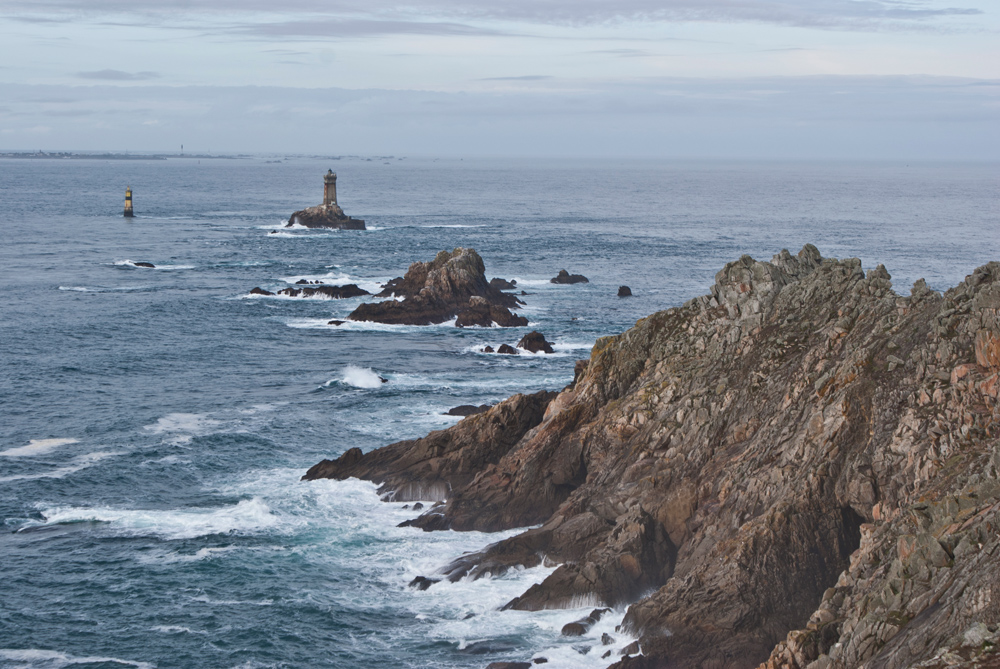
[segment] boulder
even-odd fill
[[[432,579],[422,576],[417,576],[408,584],[410,588],[413,588],[421,591],[425,591],[433,584],[440,582],[440,579]]]
[[[478,406],[472,405],[462,405],[451,408],[446,413],[446,415],[456,416],[460,416],[464,417],[481,413],[489,409],[492,405],[483,404]]]
[[[589,281],[585,276],[577,274],[570,274],[567,270],[563,269],[558,272],[557,276],[550,279],[550,283],[561,284],[565,284],[588,283]]]
[[[490,285],[498,289],[503,290],[511,290],[516,289],[517,280],[511,280],[509,281],[502,278],[495,277],[490,280]]]
[[[610,608],[604,608],[600,609],[595,609],[587,616],[579,620],[564,625],[560,633],[564,636],[582,636],[608,612]]]
[[[514,355],[518,355],[519,351],[515,348],[507,344],[501,344],[497,350],[497,354]]]
[[[327,325],[331,325],[338,326],[342,325],[346,322],[342,320],[338,320],[334,319],[327,322]]]
[[[259,287],[254,287],[250,292],[251,295],[272,296],[276,294],[266,290]]]
[[[495,351],[492,346],[488,345],[486,345],[482,350],[483,353],[494,353]]]
[[[533,663],[527,662],[518,662],[503,661],[499,662],[493,662],[487,665],[486,669],[531,669]]]
[[[619,287],[617,295],[619,297],[627,297],[632,296],[632,292],[629,286],[624,285]]]
[[[405,276],[388,282],[378,297],[403,297],[402,301],[391,300],[362,304],[350,314],[349,319],[395,324],[424,325],[444,322],[457,317],[456,324],[460,326],[476,325],[489,326],[495,323],[504,327],[526,325],[527,320],[508,311],[522,304],[516,297],[491,286],[486,278],[483,260],[473,249],[457,248],[453,252],[441,251],[432,262],[416,262],[411,265]]]
[[[523,336],[521,340],[518,342],[517,347],[535,353],[541,351],[547,354],[552,354],[554,351],[550,343],[547,342],[543,334],[537,331],[533,331]]]

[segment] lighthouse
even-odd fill
[[[129,185],[126,189],[124,210],[123,217],[130,218],[134,217],[133,211],[132,196],[132,191]]]
[[[336,181],[337,175],[332,170],[329,170],[324,176],[324,197],[323,206],[337,205]]]

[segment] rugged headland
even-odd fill
[[[419,587],[432,587],[435,579],[496,574],[514,565],[534,565],[545,559],[562,566],[506,606],[531,611],[585,602],[627,608],[623,630],[638,635],[641,654],[607,660],[619,667],[781,668],[999,667],[1000,579],[1000,411],[1000,262],[984,265],[942,296],[918,281],[907,297],[895,293],[882,265],[864,274],[858,259],[825,259],[810,245],[795,256],[783,251],[767,263],[744,256],[719,272],[710,294],[641,320],[625,334],[600,339],[570,385],[559,393],[521,394],[426,437],[363,453],[357,448],[312,467],[304,479],[361,477],[378,482],[387,499],[440,501],[408,523],[426,529],[494,530],[539,526],[444,566]]]
[[[388,282],[376,297],[400,299],[360,304],[348,317],[353,320],[392,324],[425,325],[445,322],[455,317],[457,327],[480,326],[522,327],[528,324],[527,318],[510,313],[523,303],[514,295],[503,292],[486,278],[484,261],[474,249],[457,248],[450,252],[441,250],[431,262],[413,262],[405,275]]]

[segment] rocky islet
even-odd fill
[[[744,256],[719,272],[710,294],[644,318],[624,334],[600,339],[565,390],[515,396],[446,430],[365,453],[355,448],[311,468],[304,478],[361,478],[377,481],[385,499],[439,502],[407,524],[427,530],[496,530],[537,526],[445,565],[432,578],[497,575],[510,567],[538,565],[542,554],[561,565],[548,578],[505,605],[522,611],[562,607],[586,597],[608,606],[628,606],[622,631],[638,636],[637,655],[620,659],[620,667],[779,667],[821,669],[856,667],[981,666],[994,661],[1000,620],[1000,414],[1000,262],[983,266],[942,296],[918,281],[908,296],[897,295],[883,266],[864,272],[858,259],[830,260],[808,245],[795,256],[784,250],[767,263]]]

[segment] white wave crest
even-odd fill
[[[49,439],[34,439],[30,440],[28,445],[9,449],[0,452],[0,456],[13,457],[23,457],[40,455],[51,451],[61,446],[78,443],[76,439],[72,438],[51,438]]]
[[[92,521],[108,523],[113,529],[127,535],[156,536],[167,539],[187,539],[214,534],[233,533],[252,533],[274,528],[280,520],[260,498],[241,501],[234,506],[212,509],[160,510],[135,510],[106,507],[55,507],[41,510],[45,525]]]
[[[345,368],[340,381],[344,384],[359,388],[368,389],[372,389],[381,387],[383,383],[381,377],[369,368],[362,368],[351,365]]]
[[[92,466],[98,462],[112,456],[121,455],[123,452],[95,452],[73,458],[68,465],[40,473],[13,475],[5,477],[0,477],[0,482],[9,482],[21,480],[32,480],[48,478],[62,478],[78,471]]]
[[[117,664],[145,669],[155,669],[155,665],[149,663],[108,657],[75,657],[62,652],[38,649],[0,649],[0,660],[27,663],[23,667],[31,667],[41,669],[59,669],[63,667],[80,664]]]

